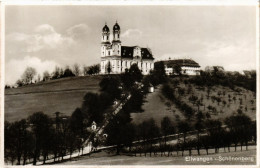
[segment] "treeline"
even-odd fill
[[[224,150],[230,152],[230,148],[233,147],[236,152],[239,145],[242,151],[244,145],[248,151],[248,144],[255,145],[256,143],[256,121],[251,121],[251,119],[245,115],[237,115],[235,116],[227,117],[223,123],[218,120],[213,120],[209,119],[205,120],[201,120],[192,125],[187,121],[181,121],[174,123],[166,116],[161,122],[161,127],[158,127],[153,119],[148,120],[136,125],[129,123],[122,125],[126,120],[118,120],[109,126],[116,130],[108,138],[107,145],[116,145],[115,149],[117,154],[121,153],[130,153],[136,156],[158,155],[165,156],[170,156],[174,152],[183,156],[185,151],[189,151],[189,155],[192,155],[192,150],[196,150],[198,155],[201,155],[201,150],[205,150],[208,155],[209,153],[209,149],[214,149],[217,154],[220,148],[224,148]],[[177,143],[176,143],[172,140],[177,140]]]
[[[5,162],[8,163],[20,165],[31,164],[36,165],[36,161],[42,160],[44,164],[47,159],[63,160],[63,157],[69,154],[71,155],[73,151],[78,150],[80,151],[83,146],[83,141],[89,133],[84,130],[82,126],[83,122],[78,122],[79,119],[76,112],[70,117],[57,117],[53,119],[41,112],[37,112],[28,117],[26,120],[24,119],[13,123],[5,122],[5,146],[4,150],[5,154]]]
[[[251,71],[250,75],[243,75],[238,72],[232,72],[234,73],[228,72],[225,73],[217,70],[212,73],[206,71],[202,71],[201,70],[200,75],[190,78],[187,80],[191,83],[193,83],[199,86],[205,86],[210,87],[216,85],[220,85],[228,87],[234,90],[236,89],[235,86],[239,86],[252,91],[256,93],[256,71]]]
[[[64,68],[63,68],[56,66],[53,72],[44,71],[42,75],[37,73],[36,69],[31,67],[27,67],[22,75],[20,79],[17,80],[15,85],[18,87],[31,84],[40,82],[45,81],[52,80],[69,77],[80,76],[94,75],[99,74],[100,70],[100,66],[101,65],[97,64],[90,66],[83,66],[82,68],[77,64],[75,64],[71,67],[67,66]],[[10,84],[5,86],[6,89],[11,88]]]

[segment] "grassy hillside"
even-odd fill
[[[33,113],[41,111],[51,116],[54,116],[54,113],[58,111],[65,115],[70,115],[76,108],[81,106],[84,95],[88,92],[99,92],[99,83],[103,76],[87,76],[85,77],[80,77],[66,78],[43,82],[22,87],[13,89],[5,89],[5,120],[10,122],[18,120],[24,118],[26,118]]]
[[[237,86],[237,91],[232,90],[228,87],[225,87],[217,85],[213,86],[210,90],[209,97],[207,88],[199,87],[193,84],[186,84],[182,81],[179,81],[177,86],[174,81],[170,81],[171,86],[176,89],[176,95],[180,96],[181,100],[183,101],[191,107],[196,111],[199,109],[207,118],[218,119],[222,121],[227,117],[238,113],[238,109],[239,109],[253,120],[257,119],[256,118],[256,98],[254,92]],[[133,120],[132,122],[138,124],[148,119],[153,118],[156,122],[159,127],[163,117],[168,116],[175,124],[179,121],[185,119],[183,112],[180,111],[173,102],[170,101],[162,95],[161,90],[161,86],[153,93],[149,93],[146,98],[142,108],[145,111],[141,113],[132,113],[131,116]],[[198,105],[190,100],[191,95],[198,97],[199,101],[200,99],[202,104]],[[179,95],[178,90],[183,90],[184,93],[180,93]],[[219,98],[219,102],[214,98]],[[191,120],[195,119],[194,115]],[[209,108],[210,105],[213,108]]]
[[[156,91],[152,93],[150,93],[146,96],[145,101],[142,107],[142,108],[144,111],[145,112],[137,113],[131,113],[132,122],[136,124],[139,124],[148,119],[153,118],[157,124],[159,126],[160,126],[161,120],[166,116],[168,116],[173,122],[177,117],[176,116],[178,115],[180,119],[183,119],[184,117],[180,111],[173,106],[175,105],[170,104],[170,102],[162,95],[161,90],[161,86],[160,86],[154,90]],[[175,109],[174,113],[173,110],[173,109]]]

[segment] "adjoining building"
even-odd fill
[[[200,73],[200,65],[198,63],[191,59],[175,59],[173,60],[169,60],[161,61],[164,63],[165,71],[167,75],[177,75],[175,68],[178,67],[180,67],[180,73],[184,75],[199,75]]]
[[[111,42],[110,39],[110,32],[109,28],[105,23],[105,25],[102,30],[101,51],[101,74],[115,74],[124,73],[126,69],[130,68],[132,64],[137,64],[139,68],[142,72],[144,75],[149,74],[150,71],[154,69],[154,58],[150,49],[148,48],[144,48],[137,46],[123,46],[121,45],[120,36],[120,27],[117,22],[116,23],[113,27],[113,38]]]

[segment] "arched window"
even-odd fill
[[[119,38],[119,33],[118,35],[118,40]]]
[[[108,41],[108,37],[107,35],[107,39]]]
[[[108,51],[108,55],[110,55],[110,51]]]

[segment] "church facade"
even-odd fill
[[[130,69],[131,65],[133,64],[137,64],[139,68],[142,72],[145,75],[149,74],[150,71],[154,69],[154,59],[151,50],[148,48],[144,48],[137,46],[123,46],[121,45],[120,34],[120,27],[116,21],[116,23],[113,27],[112,41],[111,39],[110,41],[110,30],[106,23],[102,30],[101,51],[101,65],[100,63],[101,74],[117,74],[124,73],[126,69]]]

